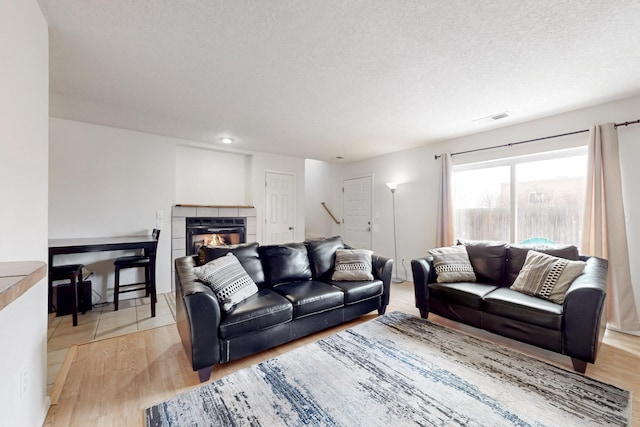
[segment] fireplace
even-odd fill
[[[185,247],[186,255],[196,255],[200,246],[213,246],[241,244],[246,242],[246,218],[242,217],[186,217],[186,243]]]

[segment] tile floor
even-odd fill
[[[158,295],[158,302],[156,306],[156,317],[152,319],[149,304],[149,298],[139,298],[120,301],[119,310],[115,311],[112,303],[95,307],[85,314],[78,314],[78,326],[72,327],[71,315],[56,317],[55,313],[49,314],[48,325],[48,354],[47,385],[50,390],[63,363],[66,355],[71,346],[171,324],[175,322],[175,295],[171,293]]]

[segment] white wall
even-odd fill
[[[306,225],[305,234],[305,238],[313,238],[328,237],[339,235],[341,231],[341,225],[334,222],[334,221],[320,203],[325,202],[327,206],[337,219],[341,222],[342,202],[342,193],[334,191],[341,183],[339,172],[340,168],[338,164],[308,159],[305,162],[305,221]]]
[[[174,203],[176,180],[175,150],[176,140],[166,137],[61,119],[51,118],[50,123],[49,180],[49,238],[87,237],[149,234],[157,224],[163,228],[158,247],[157,276],[157,289],[159,293],[170,291],[170,222],[171,208]],[[53,263],[82,262],[96,275],[92,279],[92,289],[101,294],[104,300],[112,301],[113,275],[113,258],[125,254],[116,252],[58,256]],[[133,280],[134,271],[127,271],[122,280]],[[163,211],[164,220],[156,219],[156,211]]]
[[[326,175],[312,173],[307,183],[307,192],[324,191],[324,183],[336,179],[336,174],[344,178],[366,174],[374,174],[374,186],[373,251],[388,256],[393,256],[393,231],[390,194],[384,183],[391,181],[401,182],[396,192],[396,202],[398,229],[398,256],[404,259],[411,280],[409,260],[425,255],[427,250],[435,246],[435,231],[440,163],[434,160],[434,155],[444,152],[455,152],[510,143],[589,128],[593,124],[630,121],[640,118],[640,95],[622,100],[572,112],[489,131],[366,160],[345,164],[338,173],[327,167]],[[633,188],[640,180],[640,169],[636,166],[640,158],[640,125],[618,128],[623,179],[623,188],[632,275],[636,299],[640,307],[640,265],[632,261],[640,258],[640,192]],[[478,153],[455,156],[454,163],[463,163],[587,144],[587,133],[580,135],[521,145],[516,147],[482,151]],[[323,228],[322,220],[311,215],[308,219],[307,229],[311,230]],[[337,184],[333,192],[339,193],[340,188]],[[403,278],[404,272],[401,267],[398,274]]]
[[[269,154],[221,152],[200,144],[173,138],[56,118],[50,119],[49,190],[49,238],[56,238],[149,234],[159,221],[163,227],[158,248],[157,285],[159,293],[171,292],[171,208],[174,204],[251,205],[256,207],[258,241],[262,242],[265,196],[264,180],[266,171],[292,172],[296,178],[296,240],[304,240],[304,195],[305,183],[303,159]],[[116,252],[56,256],[55,263],[82,262],[96,275],[92,279],[92,289],[100,293],[103,301],[113,301],[113,258],[123,254]],[[133,280],[135,272],[125,272],[124,280]],[[156,220],[157,210],[164,211],[164,220]],[[137,296],[132,293],[123,295],[124,298]]]
[[[178,204],[211,205],[247,205],[247,185],[246,181],[248,173],[247,155],[217,151],[211,149],[182,145],[177,145],[176,150],[176,200]],[[210,187],[195,184],[212,182],[216,184]]]
[[[48,40],[47,25],[35,0],[7,0],[0,3],[0,92],[0,189],[0,262],[28,260],[47,261],[47,220]],[[43,424],[49,404],[46,389],[47,281],[42,280],[15,301],[0,311],[0,426],[34,426]],[[27,390],[21,391],[21,374],[24,370]]]

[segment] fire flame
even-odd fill
[[[207,246],[215,246],[226,245],[227,243],[223,235],[219,234],[212,234],[205,237],[204,244]]]

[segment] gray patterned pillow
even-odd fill
[[[428,253],[433,257],[433,261],[438,283],[463,282],[476,282],[476,277],[468,255],[465,245],[455,245],[457,246],[445,247],[429,250]]]
[[[372,251],[363,249],[336,249],[336,258],[334,272],[331,280],[340,281],[358,281],[373,280],[372,267]]]
[[[510,288],[519,292],[553,301],[558,304],[562,304],[567,290],[571,284],[584,270],[586,263],[582,261],[572,261],[530,250],[527,254],[525,262],[520,272]]]
[[[224,311],[229,311],[237,304],[252,295],[258,292],[257,286],[235,256],[231,252],[225,256],[212,260],[203,266],[195,267],[191,271],[201,280],[208,284],[212,289]]]

